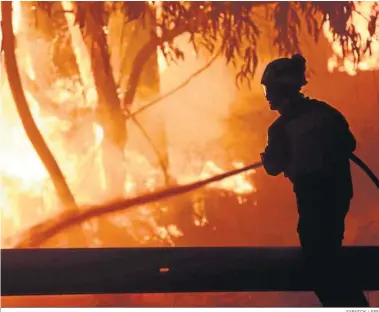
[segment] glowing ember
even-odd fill
[[[373,39],[371,45],[372,55],[369,55],[368,51],[364,54],[359,62],[355,64],[353,57],[342,58],[342,49],[338,41],[333,42],[333,35],[329,27],[328,21],[324,26],[323,30],[326,37],[330,43],[334,53],[332,57],[328,61],[328,68],[329,72],[333,72],[335,70],[341,71],[353,76],[359,71],[378,70],[379,68],[379,32]],[[355,2],[355,5],[358,12],[353,12],[352,16],[349,22],[355,27],[356,31],[360,34],[362,42],[365,42],[370,36],[368,28],[370,12],[372,9],[372,2]],[[379,30],[379,25],[376,25],[376,29]]]

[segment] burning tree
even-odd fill
[[[164,100],[165,96],[159,96],[159,75],[157,55],[163,55],[167,63],[179,62],[187,56],[177,43],[177,37],[187,35],[195,53],[216,57],[223,57],[227,63],[238,67],[237,85],[253,80],[258,64],[258,49],[261,31],[256,11],[264,9],[265,19],[274,21],[274,44],[282,56],[302,51],[298,40],[301,29],[305,29],[317,41],[325,22],[329,25],[333,41],[340,45],[343,58],[352,58],[357,64],[365,53],[370,53],[377,27],[378,3],[372,3],[370,13],[367,17],[370,37],[363,40],[350,18],[357,9],[354,2],[150,2],[36,2],[22,3],[23,12],[20,17],[28,20],[26,33],[43,34],[53,52],[49,61],[53,66],[55,74],[48,83],[49,87],[56,86],[64,77],[71,82],[76,79],[84,96],[82,100],[86,105],[57,109],[56,101],[42,92],[42,78],[44,74],[39,67],[36,56],[28,58],[31,71],[17,66],[14,30],[12,26],[12,2],[2,2],[3,44],[6,70],[10,87],[26,132],[49,174],[61,203],[67,208],[79,209],[62,172],[34,122],[26,101],[23,88],[37,101],[39,106],[59,118],[63,117],[70,122],[96,124],[89,141],[101,147],[104,190],[111,191],[113,197],[122,197],[128,187],[127,175],[131,168],[125,167],[125,146],[129,139],[126,124],[131,119],[147,139],[155,152],[158,163],[163,170],[166,184],[171,184],[171,180],[163,118],[156,111],[152,120],[159,125],[158,131],[146,131],[150,123],[141,123],[136,118],[139,113],[151,110],[155,103]],[[23,43],[16,31],[17,46],[26,50],[28,55],[34,50]],[[186,85],[185,81],[167,95]],[[193,74],[198,76],[209,64]]]

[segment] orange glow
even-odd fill
[[[162,273],[166,273],[170,271],[170,269],[168,268],[160,268],[159,272],[160,271]]]
[[[13,30],[16,35],[18,34],[20,30],[21,16],[21,5],[19,0],[15,0],[17,1],[13,1],[13,22]]]
[[[153,205],[145,205],[87,221],[56,236],[41,246],[46,248],[95,247],[167,246],[293,246],[298,244],[296,229],[297,212],[291,185],[283,177],[269,178],[263,174],[258,176],[253,171],[224,180],[189,194],[182,202],[180,197],[174,198],[174,203],[163,201]],[[271,53],[259,55],[259,68],[253,82],[255,89],[241,92],[235,89],[235,72],[229,72],[222,57],[182,89],[154,106],[163,111],[170,164],[170,173],[180,185],[205,178],[245,165],[232,153],[234,148],[243,151],[244,162],[255,162],[259,156],[269,124],[275,116],[270,115],[260,87],[259,78],[265,66],[275,55]],[[12,248],[12,238],[32,225],[55,218],[63,209],[58,202],[48,174],[24,132],[4,72],[2,76],[0,110],[0,211],[3,248]],[[99,204],[116,196],[107,188],[102,160],[101,145],[104,138],[104,130],[96,118],[79,120],[61,119],[42,108],[47,103],[39,103],[30,90],[24,85],[27,100],[39,128],[62,169],[79,205]],[[121,306],[159,307],[176,306],[184,307],[267,306],[319,306],[316,296],[310,293],[245,292],[247,293],[127,294],[1,297],[3,306],[24,307],[58,307]],[[309,93],[313,97],[336,103],[348,116],[359,143],[359,152],[374,170],[378,168],[378,148],[377,113],[369,107],[377,108],[375,73],[354,77],[343,75],[333,76],[333,84],[316,70]],[[56,102],[60,113],[68,107],[95,109],[98,100],[91,68],[90,57],[81,33],[71,13],[65,13],[83,86],[68,79],[59,79],[49,88],[42,88],[41,95]],[[378,245],[378,227],[366,225],[378,219],[378,204],[376,191],[362,173],[353,173],[356,197],[347,221],[345,245]],[[128,145],[124,151],[126,172],[123,196],[131,197],[165,186],[161,168],[150,162],[148,157],[135,149],[129,141],[140,141],[138,130],[128,129]],[[160,93],[164,94],[173,89],[206,63],[207,57],[197,57],[184,34],[175,41],[184,52],[185,60],[169,65],[158,48],[157,52],[160,78]],[[353,76],[360,70],[378,70],[379,58],[378,44],[373,45],[373,56],[366,55],[355,69],[352,60],[340,61],[341,51],[337,44],[331,42],[331,35],[326,24],[323,30],[335,54],[328,61],[324,55],[324,47],[320,44],[306,56],[311,66],[317,61],[330,71],[342,71]],[[29,25],[23,26],[19,1],[14,1],[14,28],[18,41],[17,58],[19,66],[34,81],[42,86],[47,84],[32,69],[36,65],[45,70],[47,61],[29,56],[26,46],[33,44],[34,55],[46,50],[47,42],[31,43],[23,33]],[[222,135],[233,138],[240,134],[245,145],[220,146],[218,138]],[[244,125],[238,130],[230,131],[225,124],[231,118],[240,120]],[[215,193],[222,195],[210,204],[215,208],[207,210],[204,197]],[[156,267],[157,274],[175,274],[170,267]],[[369,294],[371,306],[379,306],[379,296],[373,292]],[[271,52],[273,38],[261,36],[258,43],[269,43]],[[108,151],[117,169],[120,164],[110,147]],[[194,216],[189,218],[183,211],[188,203]],[[133,103],[135,110],[154,99]],[[68,12],[72,7],[72,1],[63,1],[62,5]],[[254,129],[242,134],[246,122]],[[366,22],[355,16],[354,23],[361,23],[358,29]],[[167,217],[163,226],[160,218]],[[184,217],[189,223],[182,226]],[[104,219],[109,225],[102,228]],[[225,192],[233,196],[231,202]],[[365,228],[360,237],[360,227]],[[116,52],[112,57],[119,57]]]
[[[13,236],[35,224],[54,217],[63,210],[58,201],[49,177],[39,158],[28,139],[19,120],[8,83],[3,83],[1,89],[0,120],[0,130],[2,134],[0,144],[1,151],[0,174],[1,183],[0,208],[3,241],[8,237]],[[235,161],[230,163],[206,156],[209,151],[200,150],[225,131],[220,119],[228,116],[228,106],[233,98],[234,82],[233,78],[220,83],[231,90],[230,96],[224,97],[210,91],[197,105],[201,104],[203,109],[213,110],[213,114],[204,117],[199,121],[200,112],[195,104],[197,96],[186,96],[195,90],[206,91],[204,80],[211,80],[214,74],[223,70],[224,64],[222,60],[213,66],[211,71],[182,90],[180,107],[185,108],[183,117],[202,132],[201,139],[189,129],[177,127],[171,123],[177,119],[178,108],[171,105],[176,98],[169,98],[159,104],[165,112],[169,142],[170,172],[179,183],[185,183],[209,177],[243,165]],[[103,195],[106,187],[101,158],[100,148],[104,134],[102,127],[94,121],[85,121],[74,125],[73,120],[64,120],[44,110],[44,103],[39,103],[24,84],[24,89],[32,112],[38,126],[62,170],[78,204],[94,204],[110,199]],[[71,35],[83,86],[79,86],[66,79],[57,79],[52,86],[41,91],[44,97],[54,101],[62,111],[69,105],[89,109],[96,106],[97,98],[87,50],[79,29],[70,13],[65,13]],[[125,165],[128,169],[124,187],[124,196],[134,196],[146,190],[152,191],[164,186],[160,168],[150,163],[144,156],[126,146],[125,153]],[[131,232],[143,233],[142,240],[149,240],[154,235],[170,243],[172,238],[185,235],[177,225],[160,226],[154,219],[154,210],[143,207],[118,216],[109,217],[113,224],[129,228]],[[247,178],[248,174],[242,174],[211,185],[208,187],[230,191],[240,196],[254,192],[255,188]],[[27,38],[23,32],[20,2],[14,2],[14,30],[21,47],[25,46]],[[19,68],[28,68],[26,73],[32,81],[36,79],[28,49],[16,49]],[[188,146],[175,144],[181,137],[201,142],[196,157],[188,158]],[[178,74],[174,79],[162,77],[162,89],[172,89],[186,77]],[[193,59],[181,65],[189,75],[195,67],[201,66],[201,61]],[[135,218],[142,218],[154,231],[147,232],[132,223]],[[83,231],[90,233],[97,230],[96,222],[85,222],[82,227]],[[172,71],[165,62],[159,62],[161,76]],[[90,137],[95,137],[90,148],[82,152],[81,147]],[[70,10],[72,6],[71,2],[63,1],[64,10]],[[220,159],[226,159],[227,151],[219,151]],[[46,48],[47,42],[40,42],[41,49]],[[82,99],[83,87],[86,94],[86,101]],[[218,101],[218,109],[213,109]],[[110,156],[113,150],[108,150]],[[186,50],[191,49],[183,45]]]
[[[333,72],[335,70],[343,72],[353,76],[359,71],[379,70],[379,44],[378,35],[379,37],[378,28],[378,24],[376,27],[377,31],[377,35],[373,38],[371,46],[372,52],[370,56],[368,52],[363,55],[360,61],[356,64],[353,59],[348,57],[342,60],[342,48],[338,42],[333,42],[333,36],[329,28],[329,23],[327,22],[323,26],[324,33],[330,44],[333,50],[333,54],[328,61],[327,65],[329,72]],[[353,25],[355,26],[356,30],[361,36],[362,42],[364,42],[371,37],[369,33],[368,27],[370,12],[373,3],[368,1],[366,2],[355,2],[355,5],[359,13],[353,12],[352,16],[349,21]]]

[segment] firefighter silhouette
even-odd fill
[[[293,184],[293,188],[296,195],[299,216],[297,229],[306,267],[315,292],[323,306],[336,307],[367,307],[368,303],[363,292],[352,281],[349,271],[339,259],[345,230],[345,217],[349,209],[353,191],[349,158],[356,147],[356,141],[349,128],[349,124],[341,113],[326,103],[306,97],[301,93],[301,88],[307,84],[306,75],[306,61],[301,55],[297,54],[289,58],[280,58],[268,64],[263,74],[261,82],[271,109],[277,111],[280,116],[268,129],[268,141],[267,146],[261,156],[264,168],[269,175],[275,176],[283,173]]]

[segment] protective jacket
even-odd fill
[[[290,112],[279,117],[270,127],[268,131],[268,143],[263,156],[263,164],[268,174],[277,175],[283,172],[293,183],[295,192],[314,190],[314,191],[338,194],[351,198],[353,194],[349,158],[356,147],[356,141],[345,118],[334,108],[323,102],[307,98],[303,98],[293,104],[293,108]]]

